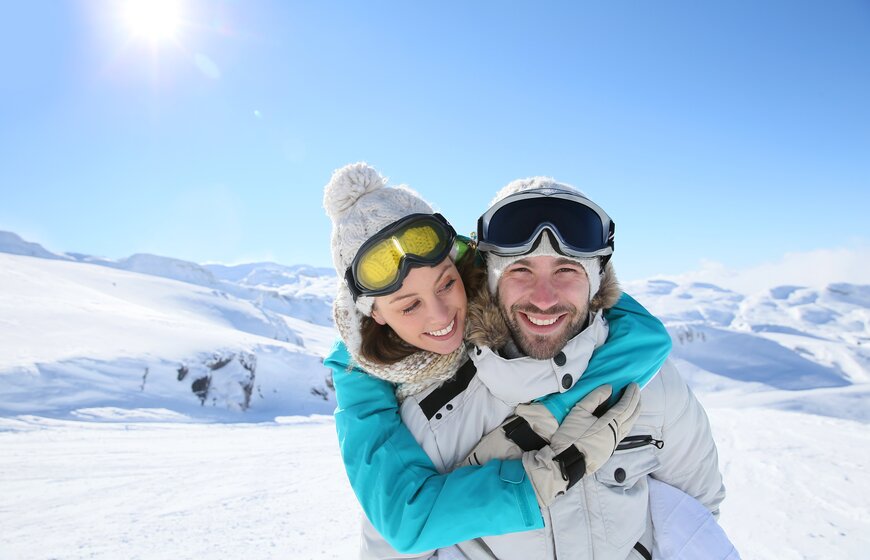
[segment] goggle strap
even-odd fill
[[[361,293],[355,282],[353,273],[352,266],[346,269],[345,276],[345,282],[352,296],[353,301],[356,302],[361,294]]]

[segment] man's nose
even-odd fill
[[[558,303],[558,295],[552,280],[549,276],[537,276],[534,281],[529,302],[534,305],[543,310],[549,309]]]

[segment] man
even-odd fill
[[[563,348],[588,325],[590,307],[605,307],[620,294],[611,263],[613,225],[605,212],[573,188],[544,177],[515,181],[504,188],[478,223],[479,249],[486,254],[489,291],[498,314],[482,308],[468,311],[485,317],[484,326],[469,338],[479,347],[497,345],[501,359],[527,357],[564,362]],[[650,510],[650,477],[690,495],[715,516],[724,493],[717,452],[704,410],[671,363],[667,361],[657,376],[648,383],[641,393],[640,415],[629,435],[619,443],[613,456],[592,475],[569,481],[565,494],[545,508],[545,530],[484,539],[501,550],[496,556],[505,557],[612,558],[652,557],[654,528]],[[545,406],[518,407],[518,415],[483,439],[471,456],[470,463],[484,462],[492,457],[520,457],[530,474],[553,455],[546,444],[558,423]],[[523,545],[535,545],[530,535],[543,531],[549,554],[522,549]],[[533,427],[546,441],[535,443],[528,430],[516,430],[517,425]],[[545,485],[552,479],[543,476]]]

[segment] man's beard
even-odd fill
[[[565,346],[568,341],[578,334],[585,328],[587,321],[587,308],[579,312],[575,306],[568,304],[557,305],[547,309],[543,310],[531,304],[513,304],[509,311],[499,302],[499,310],[507,323],[513,339],[519,349],[527,356],[537,359],[551,359]],[[520,319],[517,317],[519,312],[529,313],[541,315],[552,315],[560,313],[567,313],[566,320],[569,324],[559,332],[553,335],[535,335],[525,332],[519,324]]]

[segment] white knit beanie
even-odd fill
[[[539,256],[550,256],[568,258],[577,262],[583,267],[588,277],[590,301],[594,298],[600,288],[601,276],[601,265],[598,257],[580,258],[559,254],[550,242],[549,235],[543,235],[540,241],[534,250],[524,255],[514,256],[499,256],[492,253],[486,253],[488,284],[490,294],[496,294],[500,278],[505,270],[513,263],[523,258]],[[585,197],[586,195],[574,187],[566,184],[560,183],[549,177],[532,177],[513,181],[500,190],[490,204],[490,207],[510,195],[518,192],[538,189],[553,188],[575,192]]]
[[[360,296],[354,304],[349,290],[344,281],[344,275],[361,246],[373,235],[385,227],[402,218],[415,213],[434,213],[433,208],[418,194],[406,186],[386,187],[387,179],[366,163],[360,162],[342,167],[334,172],[329,183],[325,186],[323,204],[333,223],[331,242],[332,258],[339,280],[338,300],[348,307],[353,307],[359,313],[370,317],[374,300],[369,296]],[[349,335],[354,340],[345,340],[350,350],[355,353],[359,346],[359,324],[351,325]]]

